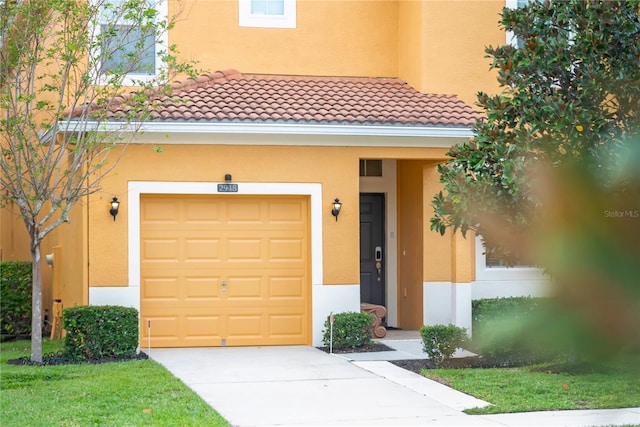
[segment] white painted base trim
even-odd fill
[[[312,301],[313,305],[312,312],[312,346],[323,346],[322,339],[324,328],[324,322],[331,313],[352,312],[360,312],[360,287],[357,283],[353,285],[312,285]]]
[[[451,282],[423,282],[423,325],[447,324],[451,322],[452,311],[450,303],[452,297],[451,288]]]
[[[466,328],[470,335],[472,331],[472,309],[471,305],[472,297],[471,283],[451,283],[451,296],[452,316],[451,323],[459,327]]]
[[[430,282],[423,282],[423,323],[427,325],[446,324],[450,323],[467,329],[471,334],[472,317],[471,302],[478,299],[491,298],[518,297],[524,296],[541,297],[549,294],[548,282],[544,280],[531,280],[529,281],[478,281],[470,283]]]
[[[89,305],[116,305],[136,308],[139,312],[140,308],[140,289],[137,287],[89,287]]]
[[[423,322],[425,325],[448,324],[453,324],[465,328],[471,333],[471,285],[467,283],[435,282],[423,282]]]
[[[358,284],[352,285],[312,285],[312,346],[322,346],[322,338],[325,320],[330,313],[338,313],[350,311],[360,312],[360,288]],[[89,287],[89,305],[117,305],[135,308],[140,311],[140,296],[138,287]]]

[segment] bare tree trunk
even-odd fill
[[[31,335],[31,361],[41,363],[42,361],[42,287],[40,261],[40,242],[35,242],[32,240],[31,248],[32,262],[32,312]]]

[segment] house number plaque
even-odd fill
[[[238,192],[238,184],[235,184],[226,183],[222,184],[218,184],[217,188],[219,193],[227,193]]]

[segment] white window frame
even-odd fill
[[[122,82],[123,86],[134,86],[138,83],[147,83],[152,82],[158,78],[166,65],[162,60],[162,56],[160,52],[168,50],[168,35],[165,30],[156,41],[155,52],[155,69],[153,74],[139,74],[133,73],[126,75]],[[148,0],[154,7],[158,13],[156,18],[156,22],[166,22],[168,19],[168,0]],[[93,30],[93,34],[97,37],[101,31],[101,25],[106,23],[99,19]],[[97,84],[106,84],[108,81],[108,77],[103,75],[97,75]],[[101,52],[94,52],[95,58],[100,58]],[[97,63],[97,70],[102,69],[102,63]],[[126,25],[126,22],[121,22],[120,25]]]
[[[0,33],[0,49],[3,45],[3,35],[5,34]],[[0,0],[0,7],[3,7],[5,3],[5,0]]]
[[[476,264],[476,281],[519,281],[540,280],[544,280],[544,274],[542,269],[534,267],[487,267],[486,262],[485,250],[481,236],[476,236],[475,246]]]
[[[253,14],[251,12],[251,0],[239,0],[239,27],[246,27],[271,28],[296,28],[296,0],[284,0],[284,15],[275,15]]]
[[[506,44],[511,45],[515,47],[517,47],[517,38],[513,32],[514,31],[506,31]],[[513,9],[517,9],[518,7],[518,0],[506,0],[505,5],[506,8]]]

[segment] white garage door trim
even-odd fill
[[[218,183],[188,182],[162,182],[130,181],[128,185],[128,219],[129,287],[140,287],[140,200],[142,194],[173,194],[196,195],[223,195],[227,196],[240,195],[301,195],[310,196],[311,202],[310,210],[311,232],[311,279],[313,285],[323,285],[322,232],[322,188],[320,183],[238,183],[238,192],[232,193],[218,193],[217,188]]]

